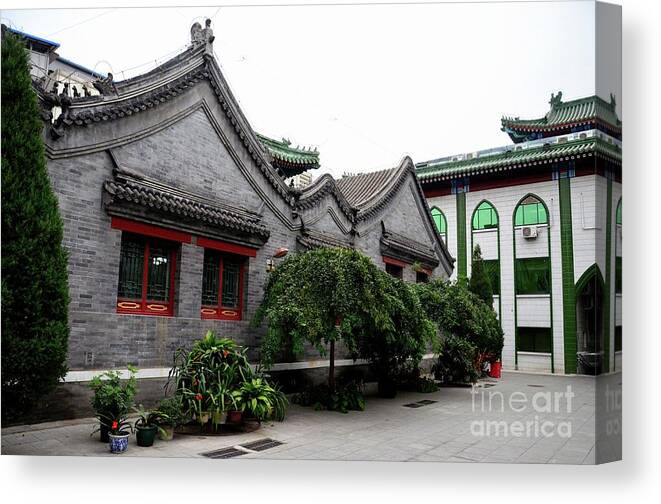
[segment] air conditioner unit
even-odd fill
[[[533,239],[537,238],[538,232],[537,228],[535,227],[523,227],[522,230],[522,234],[525,239]]]

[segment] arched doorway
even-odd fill
[[[577,372],[581,374],[596,375],[601,373],[603,360],[603,292],[604,282],[600,271],[595,263],[581,276],[575,287],[576,295],[577,333]]]

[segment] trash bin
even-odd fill
[[[502,365],[501,361],[491,362],[489,376],[493,378],[501,378],[501,369]]]

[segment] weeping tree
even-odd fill
[[[1,297],[2,303],[2,421],[17,419],[36,403],[40,397],[50,392],[65,374],[68,336],[68,314],[67,258],[62,246],[63,226],[58,211],[57,200],[50,186],[41,135],[42,127],[36,95],[32,89],[27,56],[22,40],[9,33],[2,33],[2,110],[1,115],[2,137],[2,269]]]
[[[471,275],[469,283],[469,290],[475,294],[489,306],[493,306],[493,288],[488,275],[485,269],[480,246],[476,245],[473,251],[471,271]]]
[[[283,348],[290,348],[296,356],[303,355],[305,343],[312,345],[322,356],[329,355],[330,362],[328,384],[331,390],[335,390],[334,364],[336,343],[342,342],[352,356],[358,357],[360,337],[369,330],[388,331],[392,324],[387,308],[383,301],[383,280],[382,273],[369,258],[354,250],[320,248],[308,252],[295,254],[288,258],[271,273],[267,283],[263,300],[253,320],[253,325],[258,326],[267,320],[267,331],[262,341],[260,360],[267,369],[280,357]]]

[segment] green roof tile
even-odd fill
[[[551,109],[544,117],[537,119],[524,119],[508,117],[502,117],[501,122],[503,131],[537,131],[550,130],[565,126],[593,122],[599,120],[617,130],[621,130],[621,122],[615,110],[615,97],[611,94],[611,101],[607,102],[598,96],[591,96],[565,102],[562,101],[562,92],[552,96],[550,101]]]
[[[582,139],[579,134],[576,139],[552,143],[545,143],[538,141],[532,148],[522,148],[517,145],[508,146],[505,151],[476,156],[469,159],[465,156],[445,159],[416,164],[416,174],[422,183],[454,178],[460,176],[496,172],[515,169],[556,160],[569,159],[595,154],[609,157],[617,161],[621,161],[621,149],[617,144],[611,143],[597,136],[590,136]]]
[[[261,143],[265,146],[274,159],[280,167],[290,165],[297,165],[296,167],[290,166],[288,171],[294,170],[299,172],[311,169],[319,168],[319,152],[315,149],[304,147],[292,147],[290,141],[284,138],[280,141],[265,136],[260,134],[256,134]]]

